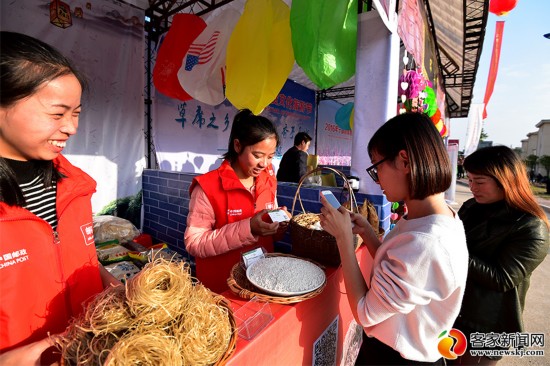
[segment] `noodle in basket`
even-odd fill
[[[228,309],[220,304],[223,297],[213,293],[191,277],[189,264],[173,262],[162,258],[156,258],[145,266],[140,272],[123,286],[108,288],[94,298],[79,317],[74,319],[63,335],[51,336],[62,355],[63,365],[105,365],[114,366],[144,364],[149,365],[212,365],[222,358],[228,349],[233,332]]]

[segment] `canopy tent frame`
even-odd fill
[[[458,6],[462,9],[441,10],[447,9],[451,6],[447,0],[423,0],[429,29],[435,43],[437,63],[441,73],[446,96],[447,116],[451,118],[467,117],[473,97],[473,90],[482,49],[488,15],[488,0],[463,0]],[[149,5],[145,10],[146,21],[145,25],[146,37],[146,76],[147,84],[144,97],[146,126],[144,133],[148,149],[146,159],[148,169],[153,166],[158,167],[156,160],[152,138],[152,118],[151,113],[152,97],[151,90],[152,78],[153,50],[161,35],[169,29],[174,15],[181,12],[187,12],[202,16],[235,0],[149,0]],[[345,99],[354,97],[354,85],[346,85],[325,90],[316,90],[318,101],[325,99]],[[373,9],[372,0],[361,0],[358,5],[358,12]],[[462,17],[459,22],[450,22],[449,14],[453,14],[453,10],[458,10]],[[461,44],[452,43],[449,33],[455,35],[461,40]],[[399,0],[396,0],[396,9],[399,9]],[[457,47],[462,52],[456,53]]]

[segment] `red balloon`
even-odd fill
[[[498,15],[496,16],[501,16],[505,15],[516,7],[517,3],[518,0],[491,0],[489,6],[489,11],[492,13]]]

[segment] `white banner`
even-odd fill
[[[464,155],[465,157],[476,151],[478,146],[481,133],[483,120],[482,115],[484,107],[484,103],[478,104],[472,103],[470,107],[468,118],[468,125],[466,133],[466,138],[464,150]]]
[[[1,29],[30,35],[54,46],[75,63],[76,67],[86,75],[89,83],[89,92],[84,94],[82,100],[83,107],[77,134],[69,139],[64,155],[73,163],[91,175],[98,183],[97,190],[92,199],[93,212],[97,212],[114,199],[135,194],[141,189],[141,173],[144,167],[144,103],[143,99],[144,77],[144,54],[143,11],[117,1],[110,0],[78,1],[65,0],[51,3],[43,0],[1,1]]]

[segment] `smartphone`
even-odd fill
[[[320,192],[325,198],[334,208],[338,209],[341,205],[332,192],[328,190],[324,190]]]
[[[268,214],[272,221],[273,222],[285,222],[290,220],[288,216],[283,210],[279,209],[275,209],[275,210],[268,211]]]

